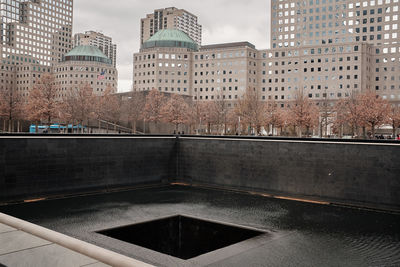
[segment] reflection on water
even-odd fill
[[[165,187],[93,196],[0,207],[0,211],[103,246],[112,249],[116,247],[104,242],[92,233],[97,230],[140,222],[172,214],[182,214],[258,228],[264,230],[272,231],[278,237],[269,243],[236,256],[212,264],[209,266],[400,266],[400,215],[328,206],[265,198],[257,196],[220,191],[181,187]],[[122,248],[115,250],[136,257],[135,252],[127,252]]]

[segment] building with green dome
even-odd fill
[[[108,64],[112,64],[111,59],[110,59],[100,51],[97,47],[86,45],[81,45],[83,46],[78,46],[74,48],[69,52],[62,57],[62,61],[79,61],[94,62],[98,62]]]
[[[118,73],[111,60],[96,47],[87,45],[82,46],[77,46],[63,56],[60,62],[54,65],[53,71],[56,83],[60,88],[59,98],[66,96],[70,90],[77,90],[87,84],[91,86],[96,95],[102,95],[109,86],[113,91],[117,92],[118,80]]]
[[[165,29],[159,31],[154,35],[142,44],[142,49],[157,48],[182,48],[187,49],[193,51],[198,51],[198,47],[197,43],[186,34],[182,31],[175,29]]]
[[[143,43],[139,52],[134,54],[133,66],[133,91],[148,91],[156,89],[162,92],[178,94],[193,97],[194,101],[199,100],[212,101],[218,99],[227,99],[228,105],[233,105],[245,92],[246,88],[256,88],[259,80],[259,54],[254,45],[247,42],[228,43],[200,46],[184,32],[177,29],[164,29],[159,31]]]

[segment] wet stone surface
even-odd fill
[[[288,201],[223,191],[174,186],[98,195],[1,207],[1,212],[23,219],[117,252],[159,266],[400,266],[400,215]],[[97,233],[103,230],[155,220],[177,215],[181,215],[257,229],[267,233],[185,260]],[[144,228],[142,235],[151,234],[151,230]]]

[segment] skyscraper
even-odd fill
[[[174,7],[165,8],[154,10],[154,13],[146,15],[146,18],[141,19],[141,44],[146,41],[156,33],[160,30],[165,29],[177,29],[182,31],[185,33],[199,45],[201,45],[202,39],[202,26],[198,22],[198,18],[194,15],[183,9],[178,9]]]
[[[272,17],[271,40],[271,50],[261,51],[261,58],[264,68],[260,83],[264,97],[284,102],[293,98],[296,91],[301,90],[310,98],[318,102],[326,100],[333,101],[344,97],[348,97],[355,92],[373,90],[383,98],[395,102],[400,102],[400,57],[399,4],[397,0],[344,1],[334,0],[312,0],[296,2],[283,0],[271,0]]]
[[[14,90],[23,97],[28,96],[36,81],[44,73],[51,73],[52,69],[72,47],[73,0],[31,0],[27,1],[17,0],[0,0],[0,60],[1,64],[0,73],[0,90]]]
[[[272,14],[272,29],[271,34],[272,48],[293,47],[316,45],[336,44],[354,42],[365,42],[376,45],[388,45],[392,43],[398,43],[399,39],[398,30],[399,9],[398,0],[343,1],[323,0],[312,0],[300,2],[286,1],[278,1],[274,0],[271,2]]]
[[[51,66],[60,60],[64,54],[68,52],[72,47],[72,32],[73,0],[32,0],[28,1],[16,0],[0,0],[0,37],[1,59],[6,60],[12,64],[16,65],[29,62],[33,62],[45,66]]]
[[[84,33],[78,33],[74,35],[74,47],[78,46],[87,45],[94,46],[98,48],[110,59],[111,59],[113,65],[116,67],[116,55],[117,45],[112,43],[112,38],[107,36],[102,33],[93,31],[87,31]]]

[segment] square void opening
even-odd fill
[[[186,260],[242,241],[264,234],[264,232],[247,229],[198,219],[182,216],[176,216],[158,220],[101,231],[97,233],[116,239],[143,247],[165,254]]]

